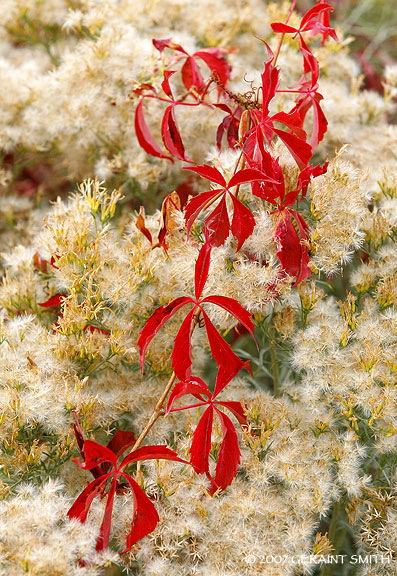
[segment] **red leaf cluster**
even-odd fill
[[[107,445],[103,446],[91,440],[85,440],[76,416],[76,422],[74,429],[77,442],[83,461],[74,460],[82,469],[90,471],[94,478],[77,498],[68,512],[69,518],[78,518],[82,523],[86,520],[91,504],[96,497],[107,498],[104,515],[96,547],[97,552],[107,548],[109,544],[112,513],[115,495],[129,489],[132,493],[134,505],[132,513],[131,529],[126,540],[126,547],[122,553],[128,552],[136,542],[154,530],[159,520],[158,514],[154,505],[133,477],[125,471],[126,467],[133,463],[153,459],[166,459],[186,463],[183,459],[179,458],[177,454],[165,445],[151,446],[145,446],[129,453],[118,465],[118,459],[136,440],[132,432],[117,431]]]

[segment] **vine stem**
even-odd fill
[[[282,33],[279,38],[278,44],[272,61],[272,65],[275,66],[280,53],[283,42],[286,33]],[[288,22],[295,8],[296,4],[296,0],[293,0],[292,5],[288,14],[285,24],[288,24]]]
[[[164,414],[164,410],[163,405],[176,379],[176,375],[174,371],[173,371],[171,376],[166,385],[154,409],[150,418],[130,451],[132,452],[139,448],[149,432],[153,426],[160,416]],[[195,328],[198,323],[201,310],[198,306],[193,315],[192,322],[191,333],[192,335]]]

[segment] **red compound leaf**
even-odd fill
[[[75,432],[79,447],[84,459],[83,463],[77,463],[83,468],[99,475],[82,492],[68,511],[69,518],[78,518],[82,523],[86,520],[90,506],[96,496],[107,497],[104,514],[96,547],[96,551],[101,551],[108,547],[109,543],[113,507],[116,494],[123,493],[128,485],[133,493],[134,503],[133,519],[131,525],[131,530],[127,538],[127,546],[124,552],[130,550],[133,544],[154,530],[159,518],[153,504],[133,478],[124,472],[124,467],[133,462],[157,459],[164,459],[176,461],[187,464],[188,462],[178,457],[176,453],[165,445],[141,447],[124,458],[120,465],[117,464],[117,456],[123,453],[136,440],[131,432],[118,431],[113,437],[106,447],[90,440],[84,440],[81,429],[76,418]],[[124,478],[129,484],[119,483],[119,477]],[[109,488],[107,486],[109,480],[111,480]]]

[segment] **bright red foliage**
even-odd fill
[[[200,300],[205,283],[208,277],[210,262],[211,246],[207,237],[199,253],[195,269],[195,299],[188,297],[181,297],[174,300],[166,306],[162,306],[156,310],[148,320],[140,333],[138,344],[140,351],[141,370],[143,370],[146,349],[152,339],[159,330],[179,309],[187,304],[193,304],[193,308],[185,318],[175,339],[173,351],[171,356],[173,369],[179,379],[184,380],[190,377],[190,369],[192,364],[191,353],[191,330],[194,313],[198,307],[202,315],[207,333],[212,354],[219,368],[222,377],[231,379],[243,368],[249,369],[249,362],[243,362],[232,350],[229,345],[221,336],[212,323],[202,306],[206,303],[210,303],[220,306],[235,317],[253,335],[254,326],[251,320],[251,315],[234,299],[222,296],[210,296]],[[219,177],[215,172],[213,177]]]
[[[109,544],[112,512],[115,495],[129,489],[133,492],[134,506],[130,532],[127,536],[126,547],[123,553],[128,552],[136,542],[154,530],[159,520],[157,512],[153,504],[139,485],[131,476],[125,472],[125,468],[131,463],[153,459],[164,459],[187,463],[165,445],[151,446],[144,446],[130,453],[118,465],[118,457],[124,453],[129,447],[135,443],[135,436],[130,432],[117,431],[106,447],[90,440],[85,440],[80,426],[76,417],[76,423],[74,427],[76,439],[84,462],[75,461],[82,469],[90,471],[94,477],[93,481],[89,483],[68,511],[69,518],[78,518],[82,523],[86,520],[90,507],[95,497],[107,498],[104,515],[96,547],[97,551],[107,548]]]
[[[153,40],[153,44],[163,57],[164,74],[160,93],[149,83],[141,83],[134,91],[140,98],[135,113],[135,130],[139,144],[147,153],[158,158],[192,163],[186,152],[177,122],[177,106],[202,106],[225,113],[216,133],[216,145],[221,150],[223,137],[231,149],[239,149],[240,155],[233,175],[228,182],[216,167],[205,164],[184,168],[215,184],[214,188],[192,197],[185,207],[184,215],[188,237],[194,223],[201,213],[217,202],[205,219],[203,227],[205,242],[200,249],[195,268],[195,297],[181,296],[154,311],[141,331],[138,342],[142,373],[148,345],[160,329],[178,310],[188,304],[192,306],[182,322],[175,339],[171,356],[174,375],[180,380],[174,387],[168,400],[167,413],[201,406],[206,407],[194,432],[190,452],[190,463],[197,473],[206,474],[211,482],[210,493],[226,489],[236,475],[240,460],[238,437],[234,424],[224,410],[230,411],[242,427],[248,426],[244,408],[239,402],[217,400],[218,395],[243,368],[250,370],[248,362],[242,362],[212,323],[205,309],[205,304],[219,306],[236,318],[242,328],[253,335],[252,315],[235,300],[221,295],[201,297],[210,271],[212,247],[222,246],[230,234],[237,240],[237,250],[241,249],[256,225],[253,213],[237,196],[240,184],[250,183],[252,195],[274,215],[273,237],[281,265],[280,276],[292,276],[296,285],[310,275],[308,244],[309,228],[298,203],[304,199],[311,180],[327,172],[328,162],[315,166],[310,163],[313,153],[324,137],[328,124],[321,106],[323,95],[319,93],[319,63],[303,38],[321,35],[321,45],[329,37],[338,40],[329,20],[332,7],[324,0],[316,0],[316,5],[305,13],[297,29],[288,24],[296,4],[294,0],[285,23],[272,23],[274,33],[297,35],[303,60],[303,73],[296,86],[280,90],[280,71],[276,64],[280,45],[275,56],[266,43],[267,55],[259,89],[254,88],[245,95],[234,94],[226,87],[232,70],[226,59],[227,50],[217,48],[202,49],[191,54],[170,39]],[[75,433],[83,461],[79,466],[95,476],[70,509],[69,516],[85,521],[94,497],[107,498],[97,549],[102,550],[109,545],[111,518],[115,495],[128,489],[133,492],[134,504],[132,524],[125,551],[156,527],[158,516],[155,507],[137,483],[124,469],[133,462],[160,458],[185,462],[166,446],[146,446],[131,453],[118,464],[118,457],[136,441],[131,432],[117,432],[106,447],[85,439],[76,418]],[[219,368],[213,394],[203,380],[191,375],[192,357],[191,333],[199,319],[206,331],[212,356]],[[153,247],[161,246],[167,251],[166,236],[175,224],[172,214],[172,205],[181,211],[185,202],[176,204],[171,193],[163,202],[157,243],[153,244],[152,235],[146,227],[142,208],[135,224]],[[144,99],[155,99],[166,104],[161,125],[162,149],[153,137],[146,123],[143,110]],[[278,139],[285,145],[300,170],[293,190],[286,189],[283,171],[274,152],[274,143]],[[211,450],[214,415],[219,419],[222,430],[222,442],[218,453],[214,478],[210,473],[209,458]],[[279,92],[297,94],[291,110],[269,113],[273,102]],[[172,76],[178,74],[187,94],[174,97]],[[39,305],[48,308],[62,306],[65,296],[58,294]],[[189,394],[199,402],[173,409],[174,401]],[[44,274],[47,270],[48,262],[35,255],[33,264]],[[309,110],[312,122],[311,135],[307,135],[304,126]],[[107,329],[88,324],[84,329],[108,334]],[[206,80],[200,64],[209,69],[211,76]],[[266,288],[276,295],[275,281]],[[165,49],[173,51],[170,59],[164,59]],[[217,85],[215,102],[210,86]]]
[[[214,493],[219,488],[223,490],[230,484],[236,475],[241,456],[237,433],[231,419],[219,409],[220,405],[230,411],[236,418],[241,426],[247,426],[247,421],[243,407],[239,402],[214,400],[225,387],[231,379],[220,379],[219,372],[213,395],[201,378],[193,377],[176,384],[170,396],[167,407],[167,413],[177,410],[187,409],[200,406],[208,406],[201,418],[194,433],[190,451],[190,462],[197,473],[206,473],[211,481],[210,493]],[[214,479],[209,472],[209,454],[211,450],[211,437],[214,413],[219,417],[222,426],[223,440],[218,455],[218,459]],[[181,408],[172,409],[174,402],[178,399],[189,394],[199,400],[198,404],[189,405]]]

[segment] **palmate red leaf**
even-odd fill
[[[238,252],[244,243],[252,234],[256,225],[255,219],[251,211],[239,200],[233,195],[231,195],[233,206],[233,216],[231,226],[232,235],[238,240],[237,250]]]
[[[162,139],[166,148],[171,154],[174,157],[182,161],[191,162],[191,160],[186,156],[184,147],[175,118],[175,108],[176,104],[171,104],[166,110],[163,117],[161,128]]]
[[[139,103],[136,109],[135,114],[135,130],[139,144],[148,154],[161,158],[170,160],[173,162],[172,158],[163,152],[157,143],[154,139],[149,130],[145,121],[143,111],[143,102],[144,98],[142,98]]]
[[[209,455],[211,448],[211,437],[213,421],[213,413],[214,409],[211,404],[205,411],[200,420],[194,432],[190,452],[190,462],[196,473],[200,474],[208,472],[209,467]]]
[[[222,428],[223,438],[221,446],[218,454],[218,458],[213,486],[211,488],[211,493],[215,492],[219,487],[223,490],[231,484],[237,473],[241,455],[239,447],[238,436],[235,428],[229,417],[215,407],[216,412],[220,419]]]
[[[228,238],[230,230],[230,225],[227,208],[226,199],[226,194],[224,194],[219,203],[209,216],[206,218],[204,226],[204,231],[212,245],[217,247],[223,245],[226,239]]]
[[[129,454],[125,457],[119,466],[117,466],[117,454],[121,454],[133,441],[132,433],[126,432],[115,433],[111,442],[106,447],[89,440],[83,441],[82,454],[85,460],[80,466],[91,471],[98,468],[103,471],[105,464],[111,466],[109,472],[103,472],[101,476],[92,481],[78,497],[68,512],[69,518],[77,518],[84,523],[93,500],[97,496],[106,496],[106,487],[108,480],[112,478],[111,484],[107,492],[107,499],[102,523],[96,549],[100,551],[106,548],[109,543],[111,520],[114,498],[120,488],[125,492],[126,484],[119,484],[119,476],[124,477],[130,485],[134,499],[134,512],[131,531],[127,538],[127,547],[125,552],[129,550],[133,544],[154,529],[158,521],[158,515],[153,505],[138,485],[129,475],[122,471],[129,463],[153,459],[166,459],[188,464],[188,462],[178,457],[177,453],[172,450],[165,445],[151,446],[144,446]],[[83,437],[81,430],[78,426],[80,441]]]
[[[155,335],[171,316],[187,303],[195,301],[188,297],[181,297],[172,301],[166,306],[162,306],[155,311],[147,321],[144,327],[140,332],[140,336],[138,340],[138,345],[140,349],[140,355],[141,371],[143,372],[145,354],[147,347],[152,339]]]
[[[190,394],[201,401],[206,401],[201,396],[207,396],[207,402],[210,398],[211,394],[207,386],[201,378],[193,377],[189,379],[182,382],[178,382],[174,387],[168,401],[166,411],[166,415],[170,412],[175,401],[180,398],[186,395]]]
[[[210,264],[211,251],[212,247],[207,237],[205,242],[201,248],[196,262],[195,269],[195,295],[197,300],[199,299],[202,293],[203,289],[208,277],[209,270]]]
[[[190,369],[192,364],[191,351],[191,332],[194,309],[187,314],[181,326],[174,341],[173,350],[171,356],[173,369],[176,375],[180,380],[184,380],[190,376]]]
[[[126,541],[126,547],[121,554],[123,554],[129,551],[135,543],[153,531],[157,525],[159,518],[156,508],[142,489],[132,477],[127,474],[122,474],[129,484],[133,495],[134,504],[133,519],[131,523],[131,530],[127,536]]]

